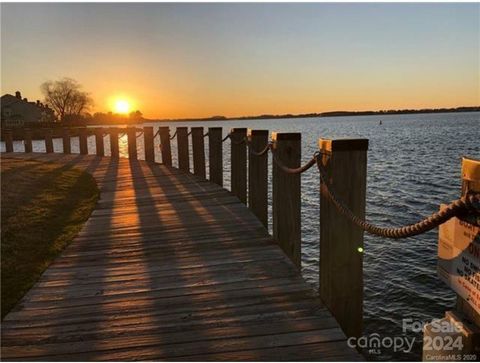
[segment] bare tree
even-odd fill
[[[76,81],[70,78],[64,78],[60,80],[44,82],[41,86],[41,90],[45,98],[45,103],[49,105],[55,112],[62,122],[66,116],[77,116],[89,110],[93,103],[93,101],[88,93],[81,90],[82,86]]]

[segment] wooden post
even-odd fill
[[[146,161],[155,162],[154,142],[153,133],[153,127],[149,126],[145,126],[144,129],[144,143],[145,159]]]
[[[111,157],[117,159],[119,158],[119,141],[118,143],[119,129],[116,127],[110,127],[109,129],[110,147]]]
[[[33,151],[32,142],[32,134],[30,129],[25,129],[24,132],[24,141],[25,153],[30,153]]]
[[[230,139],[231,147],[231,192],[238,197],[241,202],[247,204],[247,148],[245,140],[247,133],[247,128],[232,128],[230,133],[231,135]]]
[[[189,152],[189,148],[188,127],[177,127],[177,138],[178,160],[178,165],[179,169],[188,172],[190,171],[190,166],[189,159],[190,161]]]
[[[79,133],[79,140],[80,154],[88,154],[87,132],[87,128],[86,127],[82,127],[78,129]]]
[[[62,134],[63,152],[65,154],[71,154],[71,143],[70,130],[68,127],[64,127],[62,130]]]
[[[3,132],[5,142],[6,152],[8,153],[13,152],[13,137],[12,130],[10,129],[5,129]]]
[[[203,127],[192,127],[192,138],[193,160],[193,164],[194,174],[201,178],[206,179],[205,155],[204,140],[203,131]]]
[[[363,230],[344,217],[336,208],[325,193],[325,184],[321,183],[320,192],[320,296],[340,325],[347,337],[358,337],[362,336],[363,314]],[[367,162],[368,139],[319,139],[319,146],[322,157],[321,161],[327,175],[329,186],[354,214],[361,218],[365,218]]]
[[[103,156],[105,155],[104,148],[104,131],[102,127],[97,127],[99,128],[95,128],[96,151],[96,155],[99,156]]]
[[[301,200],[300,196],[301,188],[301,178],[300,174],[286,174],[273,160],[272,169],[272,209],[273,237],[286,254],[292,261],[299,270],[301,267]],[[301,133],[280,133],[272,132],[273,151],[276,159],[288,168],[299,168],[301,161]]]
[[[249,207],[266,228],[268,228],[268,152],[260,156],[255,155],[251,152],[249,152],[248,161],[248,197]],[[249,140],[249,149],[254,152],[261,152],[268,144],[269,130],[256,130],[248,129],[247,136]]]
[[[164,126],[159,128],[160,142],[161,146],[162,162],[163,164],[168,166],[172,166],[171,144],[170,141],[170,131],[168,126]]]
[[[137,133],[136,127],[127,127],[128,150],[129,159],[136,160],[137,160],[137,152],[136,135],[136,131]]]
[[[221,127],[208,127],[209,145],[209,177],[210,181],[218,185],[223,186],[223,144],[222,140],[223,136]]]
[[[52,133],[52,129],[45,129],[45,143],[46,153],[53,153],[53,146]]]

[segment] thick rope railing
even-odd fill
[[[371,234],[383,237],[397,239],[411,237],[424,233],[437,227],[455,216],[461,216],[469,213],[480,214],[480,194],[470,194],[454,201],[438,212],[434,213],[418,222],[413,224],[401,227],[382,227],[376,226],[355,215],[336,194],[331,188],[325,171],[317,154],[316,159],[321,180],[324,186],[322,191],[332,202],[339,212],[352,222],[365,231]]]
[[[209,134],[209,132],[208,132],[204,134],[203,135],[204,138],[208,136]]]
[[[241,138],[241,140],[234,140],[232,136],[230,136],[230,139],[233,144],[238,145],[245,143],[247,140],[247,138],[245,137]]]
[[[277,166],[283,171],[288,174],[300,174],[305,172],[315,165],[317,161],[317,155],[319,154],[318,152],[314,154],[312,158],[304,165],[297,168],[291,168],[284,165],[279,159],[273,147],[271,147],[271,148],[273,159]]]
[[[187,133],[187,136],[190,136],[192,133],[192,129],[191,131]]]
[[[222,142],[224,142],[228,139],[229,139],[231,135],[230,134],[230,133],[226,135],[222,140]]]
[[[140,131],[136,136],[136,138],[138,138],[142,136],[144,132],[145,131]]]
[[[322,193],[330,199],[338,211],[353,223],[368,233],[383,237],[397,239],[415,236],[424,233],[437,227],[452,218],[470,213],[480,215],[480,193],[474,194],[470,194],[454,201],[438,212],[434,213],[418,222],[413,224],[401,227],[379,227],[355,215],[336,194],[329,185],[326,173],[321,163],[320,152],[317,151],[307,163],[297,168],[292,168],[285,166],[277,156],[272,141],[264,149],[259,152],[254,151],[250,146],[249,150],[253,155],[260,156],[271,150],[274,162],[282,171],[288,174],[300,174],[306,172],[316,164],[318,168],[322,184],[323,184]]]
[[[268,152],[273,146],[273,145],[270,141],[265,147],[265,148],[258,152],[252,149],[250,141],[248,141],[249,147],[249,149],[248,147],[250,153],[255,156],[262,156]]]
[[[170,140],[172,140],[176,137],[177,133],[177,131],[174,132],[176,133],[172,134],[174,135],[170,137]]]
[[[153,138],[157,137],[158,136],[160,132],[160,128],[159,127],[157,131],[154,135]]]

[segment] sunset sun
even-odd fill
[[[131,109],[130,104],[127,100],[123,99],[119,99],[115,101],[114,106],[114,111],[117,113],[123,114],[127,114],[130,110]]]

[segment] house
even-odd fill
[[[38,100],[35,102],[29,102],[27,98],[22,98],[21,94],[18,90],[14,96],[10,94],[6,94],[1,97],[0,105],[1,107],[1,125],[9,128],[22,127],[26,124],[40,122],[50,122],[55,120],[55,116],[53,110],[46,105],[44,105]]]

